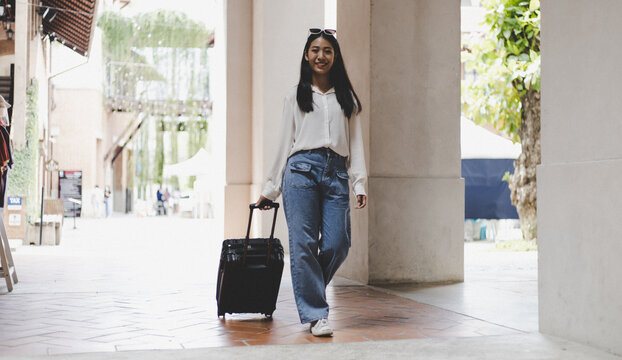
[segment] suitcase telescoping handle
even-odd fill
[[[253,214],[253,210],[267,205],[274,208],[274,213],[270,236],[269,240],[268,249],[266,260],[266,264],[269,263],[272,245],[272,241],[274,237],[275,226],[276,222],[279,205],[280,204],[275,202],[269,201],[271,202],[265,202],[261,204],[257,204],[253,203],[249,205],[250,210],[246,236],[245,235],[245,240],[243,258],[243,264],[246,264],[246,258],[251,226]]]

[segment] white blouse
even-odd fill
[[[328,147],[340,155],[348,158],[347,165],[353,189],[354,195],[366,195],[365,189],[367,177],[361,126],[359,116],[354,114],[349,121],[338,102],[334,88],[324,93],[312,85],[313,107],[313,112],[306,113],[300,110],[296,99],[297,91],[297,85],[285,98],[281,127],[277,145],[277,150],[274,162],[268,174],[262,194],[266,198],[274,201],[281,194],[281,185],[287,161],[290,156],[299,151]]]

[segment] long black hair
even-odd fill
[[[350,118],[353,113],[359,114],[362,109],[361,103],[352,86],[346,71],[339,44],[334,36],[323,33],[318,34],[310,34],[305,45],[301,63],[300,78],[297,89],[297,100],[299,108],[306,113],[313,111],[312,88],[312,75],[313,71],[305,57],[313,41],[321,36],[330,42],[334,50],[334,61],[329,73],[330,85],[335,88],[336,97],[346,117]]]

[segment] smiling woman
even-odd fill
[[[307,52],[305,52],[305,59],[309,64],[313,72],[313,77],[319,77],[324,81],[323,87],[319,88],[324,92],[327,91],[330,84],[327,77],[320,77],[323,75],[328,74],[333,64],[333,58],[334,50],[329,41],[321,37],[315,41]]]
[[[300,79],[297,91],[297,100],[301,110],[305,112],[312,112],[311,84],[316,86],[325,93],[330,87],[334,87],[337,99],[347,118],[352,115],[356,100],[357,113],[361,111],[361,105],[359,100],[351,85],[342,57],[340,47],[335,37],[336,30],[317,29],[310,29],[310,35],[304,49],[303,57],[301,61],[301,66]]]
[[[359,113],[362,107],[347,74],[339,45],[335,37],[336,30],[311,28],[305,45],[301,62],[299,83],[286,97],[276,155],[261,196],[257,202],[259,208],[267,209],[271,207],[269,200],[275,200],[282,192],[290,243],[290,260],[293,288],[301,323],[311,323],[310,330],[314,336],[331,336],[333,331],[328,322],[329,307],[326,297],[326,287],[339,267],[345,260],[350,247],[350,215],[349,182],[357,198],[357,210],[365,207],[367,200],[365,186],[367,178]]]

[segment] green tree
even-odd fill
[[[481,5],[486,9],[485,24],[489,30],[482,36],[476,36],[466,41],[462,56],[467,71],[475,71],[477,75],[463,82],[462,108],[465,115],[479,124],[489,123],[522,145],[522,153],[514,163],[514,173],[505,177],[509,184],[512,202],[516,207],[520,218],[523,237],[528,240],[535,240],[537,233],[537,218],[536,167],[540,162],[540,0],[480,0]]]
[[[193,131],[198,128],[192,124],[196,121],[206,123],[210,113],[207,102],[210,98],[209,85],[208,48],[212,46],[212,32],[204,23],[195,21],[182,12],[161,10],[156,12],[142,13],[129,17],[113,11],[103,12],[97,23],[103,33],[103,56],[106,67],[104,86],[107,104],[111,110],[133,112],[141,114],[143,122],[139,137],[135,142],[135,160],[136,184],[141,195],[145,193],[148,184],[170,181],[175,185],[180,181],[176,178],[163,179],[163,164],[179,162],[180,148],[186,144],[179,144],[178,134],[183,131]],[[206,136],[207,126],[199,128],[202,134],[190,134],[200,140]],[[149,146],[155,139],[155,147]],[[165,148],[165,137],[169,140]]]
[[[146,198],[147,187],[150,183],[149,154],[149,125],[144,122],[146,121],[143,117],[138,139],[135,143],[135,152],[136,156],[135,167],[135,171],[137,179],[138,197],[142,199]]]
[[[154,164],[153,173],[153,183],[158,184],[163,184],[163,169],[165,160],[164,143],[164,133],[166,129],[165,121],[161,118],[156,123],[156,144]]]

